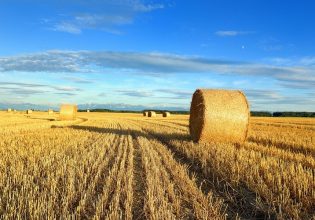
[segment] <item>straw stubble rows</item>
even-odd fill
[[[291,124],[287,121],[280,123],[258,119],[252,119],[248,140],[244,145],[222,144],[196,144],[191,141],[188,132],[188,116],[177,116],[167,119],[161,117],[153,118],[144,118],[139,115],[107,114],[90,113],[80,116],[90,119],[83,123],[62,128],[49,128],[50,121],[42,119],[42,127],[38,126],[38,119],[28,118],[31,123],[25,128],[25,119],[20,115],[21,123],[15,118],[16,131],[10,129],[0,134],[0,219],[40,219],[55,218],[106,219],[219,219],[240,217],[245,218],[301,218],[308,219],[314,217],[315,195],[315,182],[314,175],[315,159],[313,154],[315,141],[313,123]],[[14,126],[8,122],[5,122],[7,127]],[[35,128],[27,130],[33,124]]]

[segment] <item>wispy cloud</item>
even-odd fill
[[[155,90],[155,92],[164,93],[170,96],[168,96],[164,98],[175,99],[185,99],[187,100],[191,98],[193,93],[193,91],[182,90],[166,89],[157,89],[159,90]]]
[[[145,3],[140,0],[121,0],[117,1],[109,0],[100,2],[98,1],[90,1],[87,3],[79,0],[79,4],[83,9],[79,11],[75,11],[71,14],[65,15],[56,15],[56,18],[52,19],[42,19],[42,23],[49,26],[48,29],[55,31],[65,32],[73,34],[80,34],[83,30],[90,29],[96,29],[104,31],[115,34],[120,34],[121,32],[116,28],[123,25],[132,24],[136,18],[138,14],[151,12],[151,11],[164,8],[164,4],[155,4]]]
[[[276,89],[269,89],[271,90],[263,89],[245,89],[245,93],[247,97],[251,107],[251,109],[257,110],[288,111],[302,111],[313,111],[315,103],[314,94],[310,93],[294,94],[287,94],[286,92]]]
[[[96,68],[100,72],[108,72],[108,70],[116,69],[129,73],[159,76],[163,76],[168,73],[209,73],[224,74],[240,76],[246,76],[267,77],[275,80],[284,87],[291,88],[299,88],[310,89],[314,87],[315,81],[315,69],[311,59],[306,60],[302,58],[293,65],[284,65],[240,62],[227,60],[210,59],[201,57],[191,56],[186,56],[173,54],[151,53],[118,52],[102,51],[60,51],[56,50],[39,53],[16,56],[4,57],[0,57],[0,72],[18,71],[29,72],[45,72],[60,73],[64,72],[71,73],[84,73],[95,72]]]
[[[80,84],[90,84],[95,82],[92,80],[87,79],[78,77],[77,77],[66,76],[62,78],[65,79],[65,80]]]
[[[250,101],[265,100],[279,100],[283,98],[283,96],[276,90],[257,89],[245,89],[245,91],[244,91],[246,95],[249,99]]]
[[[62,21],[62,22],[55,24],[53,28],[49,28],[52,30],[56,31],[65,32],[73,34],[80,34],[82,32],[80,27],[79,27],[76,25],[69,22],[66,22]]]
[[[285,48],[292,47],[292,45],[286,45],[280,42],[281,41],[273,37],[269,37],[269,38],[264,39],[259,42],[259,47],[263,50],[269,52],[275,51],[279,51]]]
[[[103,68],[117,68],[119,69],[145,71],[146,74],[151,75],[162,73],[193,72],[206,72],[218,70],[220,72],[228,72],[230,71],[229,67],[246,64],[243,62],[238,62],[226,60],[210,59],[199,57],[183,56],[174,54],[152,53],[119,52],[103,51],[65,51],[55,50],[45,52],[22,55],[7,57],[0,57],[0,72],[15,71],[38,72],[85,72],[94,71],[93,67],[97,66]]]
[[[256,32],[252,31],[244,31],[228,30],[219,30],[221,31],[217,31],[216,30],[215,35],[222,37],[232,37],[242,35],[254,34]]]
[[[141,98],[146,97],[152,97],[153,95],[150,91],[132,90],[116,90],[116,94],[117,93],[124,96],[135,97]]]
[[[21,93],[29,94],[42,93],[54,91],[61,92],[77,92],[82,91],[82,89],[74,87],[68,86],[59,86],[43,84],[28,83],[14,82],[6,82],[0,81],[0,89],[13,91],[15,93],[23,94]]]
[[[153,98],[174,99],[178,100],[182,99],[187,100],[191,99],[191,98],[193,91],[182,90],[168,89],[158,89],[150,90],[146,89],[138,90],[128,89],[126,90],[116,90],[115,92],[121,94],[119,95],[134,97],[144,98],[148,97]]]
[[[59,95],[72,96],[78,95],[76,93],[64,92],[57,92],[53,94]]]
[[[3,57],[0,58],[0,71],[4,72],[9,71],[17,71],[38,72],[75,72],[82,71],[79,63],[80,55],[75,53],[70,52],[66,52],[62,54],[56,51],[48,51],[48,52],[28,54],[19,56]]]

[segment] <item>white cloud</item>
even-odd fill
[[[246,35],[256,33],[252,31],[244,31],[228,30],[219,30],[221,31],[217,31],[214,33],[218,36],[225,37],[232,37],[242,35]]]
[[[87,29],[96,29],[115,34],[122,34],[117,28],[123,25],[132,24],[138,15],[142,13],[148,13],[152,11],[165,8],[163,4],[146,4],[139,0],[118,0],[116,1],[108,0],[100,2],[98,1],[89,1],[88,4],[85,2],[79,2],[80,6],[86,9],[83,10],[70,12],[68,14],[56,15],[55,18],[48,18],[42,19],[42,23],[49,26],[49,30],[71,33],[72,34],[79,34],[83,31]]]
[[[300,61],[300,62],[302,65],[313,66],[315,65],[315,57],[304,57],[306,58],[302,58]]]
[[[151,91],[141,90],[116,90],[115,92],[121,95],[125,96],[141,98],[146,97],[152,97],[153,95]]]
[[[224,74],[240,76],[245,76],[266,77],[275,80],[282,86],[288,88],[295,88],[314,89],[315,79],[315,67],[311,65],[304,66],[302,62],[297,61],[297,65],[291,66],[289,65],[281,66],[269,64],[263,64],[249,63],[225,60],[211,59],[193,56],[185,56],[173,54],[151,53],[120,52],[102,51],[60,51],[57,50],[38,53],[21,55],[17,56],[0,57],[0,72],[18,71],[27,72],[46,72],[59,73],[63,72],[74,73],[87,73],[91,72],[109,70],[114,69],[131,74],[140,74],[158,77],[166,74],[183,73],[209,73]]]
[[[52,29],[52,30],[57,31],[65,32],[73,34],[79,34],[81,33],[81,29],[77,26],[74,24],[73,24],[66,22],[60,22],[62,23],[55,24],[55,25]]]

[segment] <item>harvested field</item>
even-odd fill
[[[250,118],[248,137],[244,144],[236,145],[227,143],[217,144],[198,144],[193,142],[189,135],[189,115],[148,118],[140,114],[96,113],[77,113],[77,120],[72,122],[58,121],[58,114],[50,115],[45,112],[34,112],[30,117],[23,114],[8,114],[4,110],[0,115],[0,219],[152,219],[310,219],[315,218],[315,120],[302,118]]]

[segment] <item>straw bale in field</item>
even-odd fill
[[[87,113],[91,112],[89,111],[91,110],[87,109]]]
[[[246,97],[241,91],[227,90],[197,89],[193,95],[190,111],[189,129],[193,141],[198,142],[216,142],[243,143],[247,136],[250,112],[248,103]]]
[[[54,112],[51,108],[50,110],[49,108],[48,113],[50,115],[54,114]]]
[[[32,110],[28,109],[26,112],[26,114],[32,114],[34,112]]]
[[[170,112],[163,112],[163,117],[170,117],[171,113],[170,115]]]
[[[60,114],[59,119],[62,120],[74,120],[76,119],[77,111],[77,105],[66,104],[62,104],[64,105],[61,105],[60,110]]]
[[[146,111],[144,111],[143,114],[143,116],[148,116],[148,112]]]
[[[148,113],[148,117],[156,117],[156,112],[152,111],[149,111]]]
[[[8,107],[7,112],[11,112],[12,110],[13,109],[9,108]]]

